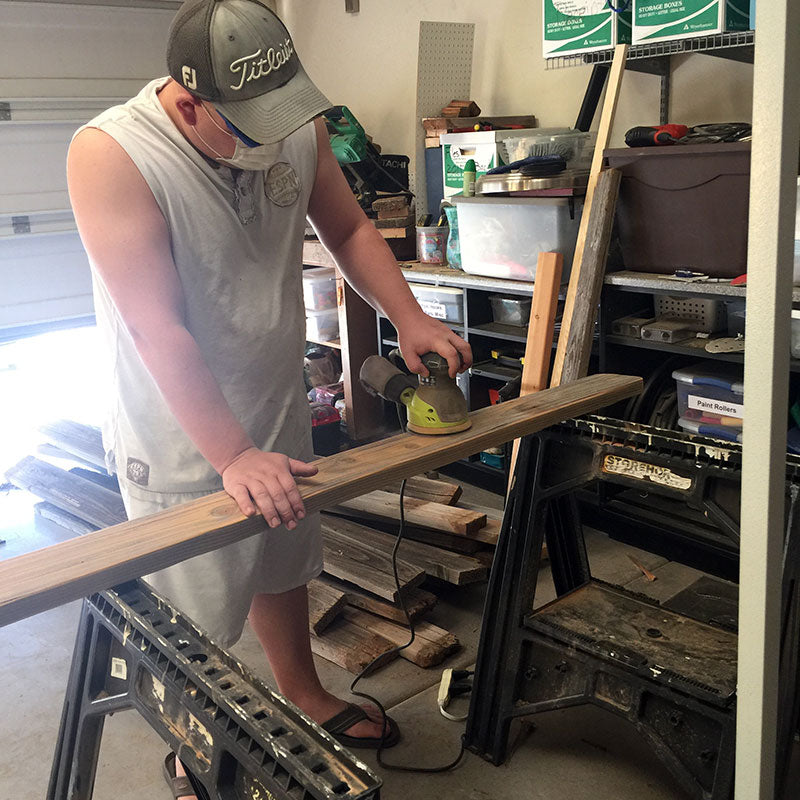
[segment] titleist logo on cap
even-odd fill
[[[259,79],[279,70],[287,63],[294,52],[293,44],[290,38],[287,38],[282,46],[269,48],[265,53],[260,47],[256,52],[233,61],[228,69],[235,75],[239,74],[239,84],[230,84],[230,88],[236,91],[241,90],[244,84]]]

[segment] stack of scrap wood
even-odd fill
[[[423,619],[437,603],[435,589],[438,581],[458,586],[486,581],[500,527],[501,511],[460,505],[461,487],[445,481],[418,477],[407,480],[403,501],[405,535],[392,562],[400,514],[400,485],[372,492],[328,509],[322,516],[324,573],[309,585],[310,625],[313,651],[352,672],[359,672],[379,655],[390,653],[378,665],[398,656],[394,649],[410,640],[406,612],[415,625],[415,642],[398,654],[422,668],[437,665],[460,647],[455,635]],[[47,443],[39,449],[49,460],[28,455],[6,473],[8,482],[41,498],[35,512],[73,532],[83,534],[125,521],[126,517],[116,478],[106,473],[100,430],[65,420],[41,428]],[[68,459],[68,470],[56,465]]]
[[[376,216],[372,221],[382,236],[386,239],[396,258],[401,259],[413,259],[416,252],[415,221],[410,196],[401,194],[379,197],[372,203],[372,209]]]

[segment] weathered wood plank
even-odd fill
[[[66,471],[42,461],[32,456],[27,456],[6,472],[6,477],[11,483],[100,528],[117,525],[127,519],[122,499],[119,494],[101,486],[77,474]]]
[[[398,551],[398,561],[412,566],[432,576],[456,585],[462,585],[485,580],[487,576],[487,569],[472,557],[455,553],[425,544],[404,539],[400,544]],[[340,546],[349,550],[351,546],[368,546],[376,558],[381,557],[390,561],[396,537],[348,520],[333,517],[323,514],[323,518],[331,529],[335,529]]]
[[[461,496],[463,491],[460,485],[441,480],[427,478],[423,476],[412,476],[406,480],[404,496],[447,505],[455,505]],[[395,491],[399,494],[399,485]]]
[[[461,645],[455,635],[428,623],[416,624],[414,640],[399,653],[401,657],[425,669],[441,663],[446,657],[459,649]],[[358,609],[348,608],[343,611],[343,618],[349,622],[386,639],[396,646],[406,645],[410,638],[410,631],[392,622]]]
[[[406,626],[406,618],[400,606],[377,597],[358,587],[341,583],[326,575],[322,575],[318,580],[326,583],[335,589],[339,589],[345,593],[348,605],[357,607]],[[411,588],[402,592],[402,600],[411,620],[415,622],[434,607],[438,601],[436,594],[417,588]]]
[[[47,520],[56,524],[65,529],[77,534],[82,535],[96,531],[97,527],[66,511],[46,501],[42,501],[34,505],[34,509],[35,513]]]
[[[323,515],[322,520],[323,554],[324,570],[329,574],[358,586],[391,601],[397,600],[397,591],[392,564],[391,552],[373,546],[371,542],[365,539],[361,540],[342,536],[342,526],[352,523]],[[402,558],[397,559],[397,570],[401,591],[418,586],[425,580],[425,570],[415,564],[408,563]]]
[[[38,429],[48,441],[67,453],[74,455],[82,460],[105,470],[105,454],[102,442],[102,435],[99,428],[87,425],[70,420],[62,419],[42,425]]]
[[[403,504],[406,524],[447,533],[465,536],[470,536],[486,525],[486,516],[478,512],[405,496]],[[364,515],[368,517],[393,521],[400,521],[400,495],[390,492],[377,490],[332,506],[331,510],[348,515],[352,513]]]
[[[390,652],[394,646],[392,642],[381,636],[346,620],[335,620],[322,636],[318,636],[312,632],[310,638],[312,652],[342,667],[353,674],[358,674],[374,659],[383,654],[387,654],[370,672],[399,657],[396,652]]]
[[[347,598],[345,593],[318,579],[313,579],[308,584],[309,623],[311,631],[316,634],[320,635],[342,611],[347,605]]]
[[[146,518],[137,519],[0,563],[0,626],[127,580],[152,572],[265,530],[262,517],[244,518],[234,501],[222,491]],[[309,513],[380,487],[407,476],[430,470],[518,437],[530,434],[576,415],[592,412],[641,392],[642,378],[617,375],[593,375],[585,379],[473,412],[471,429],[445,436],[421,436],[409,432],[319,460],[319,474],[297,481]]]

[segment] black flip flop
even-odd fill
[[[174,752],[169,752],[164,760],[163,769],[164,777],[172,792],[175,800],[182,797],[195,796],[196,792],[188,776],[176,776],[176,756]]]
[[[349,704],[344,710],[321,725],[321,727],[333,736],[344,746],[350,748],[367,748],[376,749],[382,745],[384,749],[396,745],[400,739],[399,728],[394,720],[389,717],[385,718],[389,729],[382,741],[380,737],[369,737],[349,736],[343,732],[359,722],[372,720],[363,708],[354,704]]]

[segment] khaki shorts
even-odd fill
[[[167,598],[211,637],[219,646],[228,647],[239,639],[254,595],[260,593],[279,594],[305,584],[322,572],[322,546],[318,513],[299,522],[295,530],[289,531],[283,526],[272,530],[264,524],[264,532],[249,537],[239,542],[193,558],[143,577],[155,590]],[[140,518],[212,493],[207,491],[188,493],[155,493],[120,479],[120,488],[129,519]]]

